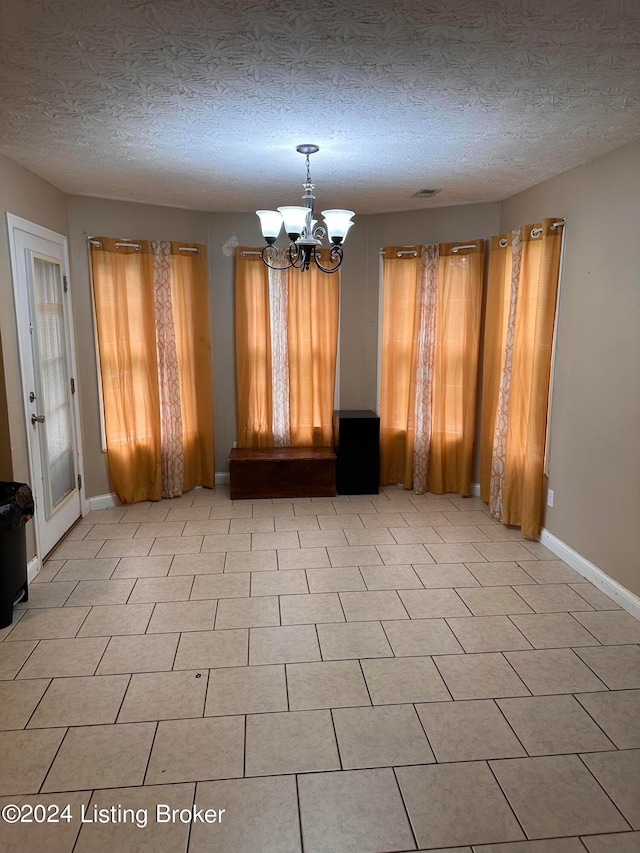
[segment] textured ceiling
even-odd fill
[[[498,200],[640,137],[640,0],[324,0],[315,4],[287,0],[0,0],[0,151],[66,192],[216,211],[248,211],[297,201],[305,163],[294,147],[301,142],[317,143],[321,150],[311,160],[319,207],[344,206],[366,213]],[[423,187],[442,189],[431,201],[410,198]]]

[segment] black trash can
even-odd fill
[[[28,520],[33,517],[34,507],[32,492],[28,485],[15,482],[0,482],[0,629],[12,624],[14,603],[28,599],[27,563],[25,525]]]

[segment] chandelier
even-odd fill
[[[315,186],[312,182],[310,174],[310,155],[318,152],[319,146],[312,144],[302,144],[295,149],[306,157],[306,180],[303,186],[302,206],[288,206],[278,207],[276,211],[266,210],[256,211],[260,221],[262,233],[267,244],[260,253],[263,261],[270,269],[281,270],[293,267],[303,270],[308,270],[312,260],[322,272],[332,273],[338,270],[343,260],[343,243],[352,224],[351,218],[355,215],[351,210],[334,209],[322,211],[325,227],[317,226],[317,220],[313,219],[314,195]],[[290,241],[287,251],[288,262],[281,266],[278,262],[278,250],[275,243],[283,224]],[[323,266],[319,252],[322,247],[322,241],[325,236],[330,240],[329,266]]]

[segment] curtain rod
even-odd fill
[[[262,251],[254,250],[243,250],[241,253],[241,257],[252,256],[262,256]],[[321,258],[321,251],[316,251],[317,256]]]
[[[400,257],[404,255],[410,255],[417,256],[418,253],[416,249],[401,249],[396,252],[396,256]],[[383,248],[379,248],[379,254],[382,255],[387,251]]]
[[[401,249],[396,252],[397,257],[400,257],[404,255],[411,255],[415,257],[418,253],[417,249]],[[477,248],[476,244],[467,244],[463,245],[455,246],[451,250],[455,253],[461,250],[465,249],[469,249],[476,250]],[[384,248],[379,248],[379,254],[382,255],[386,252]]]
[[[138,252],[141,248],[141,244],[128,241],[119,241],[115,243],[115,248],[126,247],[133,248]],[[179,246],[177,251],[184,251],[188,252],[199,253],[199,249],[196,247],[189,247]],[[102,242],[92,237],[87,237],[88,243],[97,247],[102,247]]]

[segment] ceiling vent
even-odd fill
[[[429,198],[441,191],[438,189],[422,189],[415,193],[412,197],[415,198]]]

